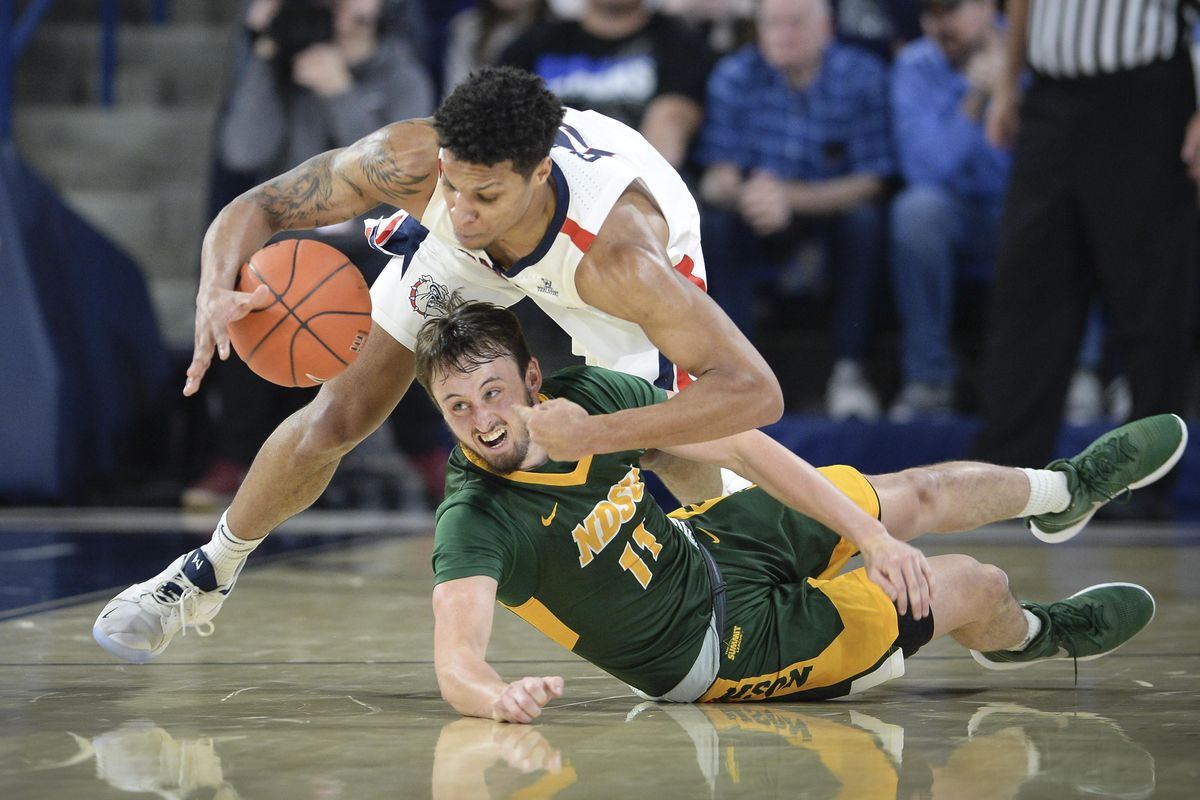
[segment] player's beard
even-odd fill
[[[531,441],[528,429],[522,425],[519,434],[510,423],[506,436],[511,446],[510,450],[501,455],[483,452],[463,441],[463,445],[487,464],[495,472],[506,474],[520,469],[527,457]],[[533,397],[531,392],[525,388],[527,405],[533,405]]]

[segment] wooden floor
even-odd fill
[[[347,532],[322,548],[303,548],[308,531],[293,527],[272,535],[297,546],[251,562],[207,639],[189,633],[150,666],[118,664],[92,642],[89,626],[102,605],[119,587],[10,613],[0,625],[0,798],[114,798],[134,795],[170,798],[718,798],[1028,798],[1200,796],[1200,534],[1196,527],[1091,527],[1074,541],[1057,547],[1039,544],[1014,524],[963,536],[921,540],[928,552],[966,552],[1007,569],[1018,596],[1053,600],[1100,581],[1125,580],[1148,586],[1158,600],[1157,619],[1136,639],[1110,658],[1079,664],[1077,682],[1070,661],[1003,673],[984,671],[949,640],[932,644],[909,662],[907,676],[853,700],[816,704],[671,706],[640,702],[624,685],[557,647],[510,614],[499,612],[490,657],[503,675],[562,674],[568,690],[533,727],[459,718],[439,697],[431,661],[429,533],[396,536],[392,522],[323,516],[326,532]],[[65,522],[0,519],[0,560],[35,565],[42,551],[52,575],[72,574],[64,563],[84,557],[51,544],[13,548],[15,531],[48,531]],[[98,543],[115,541],[115,529],[143,523],[83,515],[69,524]],[[142,532],[137,549],[151,551],[161,534]],[[131,545],[123,539],[104,557],[125,560]]]

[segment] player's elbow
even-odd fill
[[[771,378],[771,388],[769,400],[765,405],[763,425],[772,424],[780,420],[785,410],[784,400],[781,388],[776,378],[772,375]]]
[[[744,393],[739,393],[738,396],[746,398],[747,407],[751,409],[755,419],[752,426],[756,428],[775,423],[782,417],[784,410],[784,400],[782,390],[778,380],[772,371],[765,364],[749,376],[748,385]]]
[[[462,706],[459,693],[457,692],[455,683],[446,670],[439,664],[435,670],[437,680],[439,687],[441,697],[444,701],[461,714],[467,715]]]
[[[482,703],[471,702],[471,694],[467,691],[464,679],[453,666],[437,663],[434,668],[442,699],[457,712],[464,716],[491,718],[490,709],[485,709]]]

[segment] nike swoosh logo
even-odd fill
[[[720,539],[715,535],[703,528],[697,527],[697,529],[711,538],[714,543],[719,543]]]
[[[547,527],[550,526],[556,516],[558,504],[556,502],[552,511],[550,515],[546,516],[540,517],[542,525]]]

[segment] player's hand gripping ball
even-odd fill
[[[260,249],[241,268],[236,289],[251,293],[261,284],[267,285],[273,297],[271,304],[229,324],[228,331],[233,348],[252,371],[267,380],[285,387],[310,387],[328,380],[342,372],[358,355],[365,344],[371,325],[371,303],[368,286],[356,266],[336,248],[314,240],[282,240]]]

